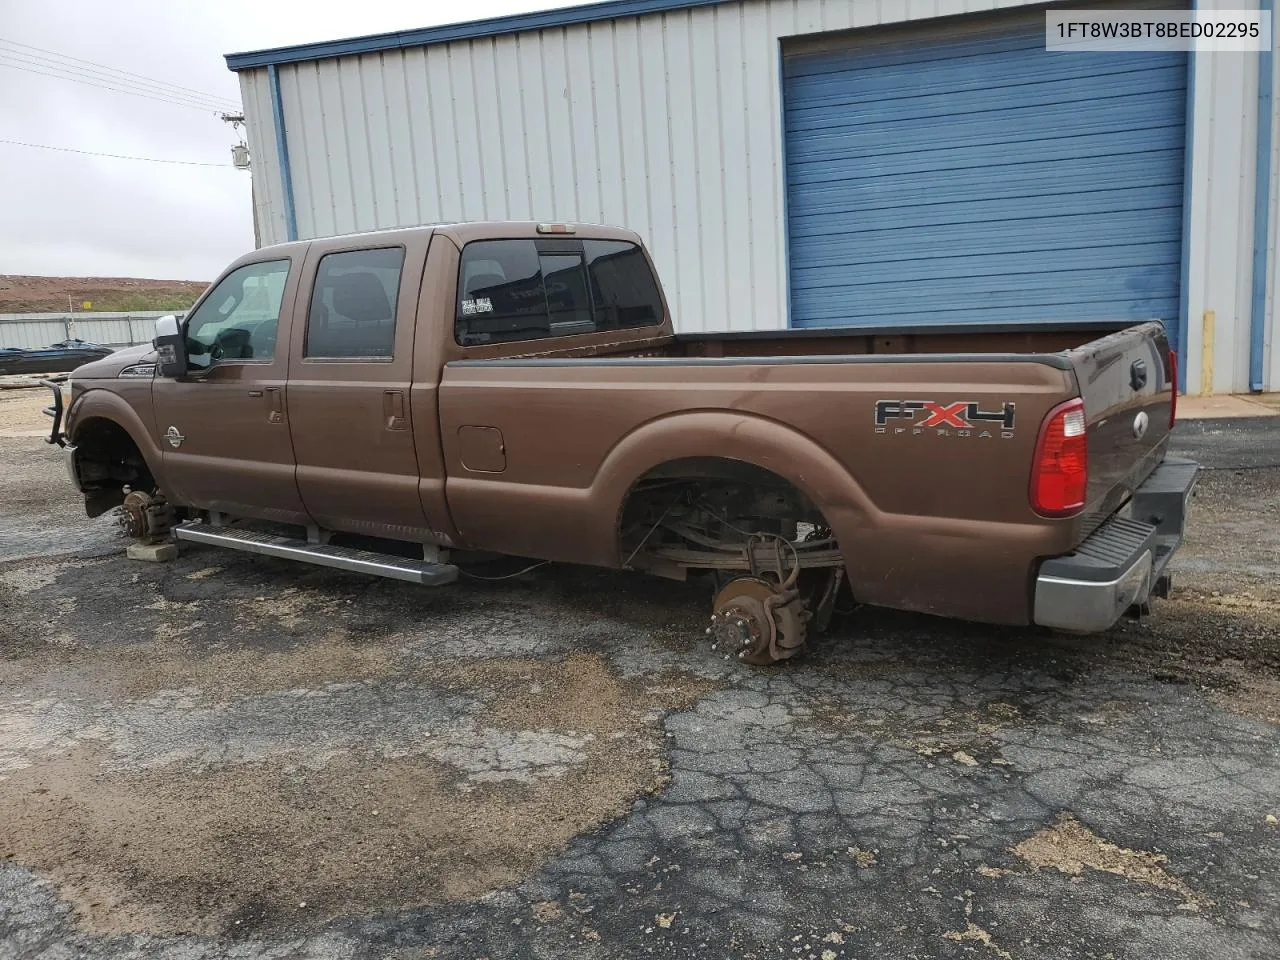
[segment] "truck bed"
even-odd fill
[[[552,350],[446,363],[439,392],[445,462],[460,464],[447,481],[451,514],[466,541],[499,543],[503,552],[616,565],[617,508],[635,477],[666,459],[715,456],[752,462],[793,482],[829,515],[858,595],[873,604],[1003,622],[1027,622],[1032,558],[1068,553],[1127,500],[1165,455],[1172,395],[1167,339],[1161,324],[1116,322],[1016,328],[780,331],[662,336]],[[1082,509],[1061,518],[1038,516],[1028,502],[1028,483],[1042,422],[1072,397],[1082,403],[1088,425],[1088,495]],[[474,423],[490,424],[502,438],[499,462],[478,471],[465,468],[476,453],[461,444],[459,429],[475,443]]]

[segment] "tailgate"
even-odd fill
[[[1088,428],[1088,487],[1086,512],[1101,521],[1121,505],[1163,457],[1169,432],[1175,386],[1167,336],[1161,323],[1153,321],[1136,325],[1064,352],[1073,367],[1084,404]]]

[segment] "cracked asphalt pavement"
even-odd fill
[[[0,917],[0,957],[261,958],[485,957],[1120,958],[1275,958],[1280,951],[1280,426],[1270,420],[1182,424],[1175,447],[1206,464],[1170,600],[1103,636],[1075,638],[862,609],[843,615],[803,659],[774,670],[742,670],[702,642],[709,591],[621,573],[553,566],[504,582],[467,581],[436,591],[190,545],[169,565],[127,562],[111,522],[81,517],[55,455],[34,437],[0,437]]]

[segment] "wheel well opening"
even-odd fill
[[[697,457],[668,461],[644,473],[630,489],[619,516],[619,542],[622,564],[680,577],[691,568],[732,570],[751,569],[753,551],[786,551],[790,556],[786,563],[798,562],[803,566],[835,566],[840,555],[822,511],[791,482],[772,471],[747,462],[717,457]]]
[[[93,418],[80,425],[76,432],[75,470],[86,498],[86,509],[90,517],[95,517],[124,502],[125,487],[148,491],[154,490],[155,480],[140,450],[126,430],[115,422],[101,418]]]

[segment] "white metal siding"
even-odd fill
[[[261,245],[286,241],[284,205],[267,72],[263,70],[243,71],[239,77],[246,121],[246,135],[251,151],[255,220]],[[291,145],[296,143],[300,154],[310,153],[317,145],[291,138]],[[296,169],[294,173],[296,191]],[[296,167],[298,160],[291,164]]]
[[[1200,393],[1204,356],[1205,311],[1213,311],[1212,388],[1214,392],[1247,391],[1251,302],[1257,90],[1257,57],[1205,54],[1194,60],[1191,168],[1189,269],[1184,281],[1187,286],[1186,384],[1190,393]]]
[[[1020,6],[1007,0],[746,0],[690,10],[279,66],[300,237],[476,218],[560,219],[621,224],[638,230],[650,244],[680,330],[764,329],[788,323],[778,40],[784,37]],[[1256,100],[1256,57],[1206,55],[1198,58],[1194,77],[1188,294],[1187,383],[1198,384],[1203,311],[1216,311],[1215,388],[1246,389]],[[262,242],[284,240],[284,217],[266,69],[242,72]],[[1280,358],[1272,357],[1273,384],[1280,384]]]

